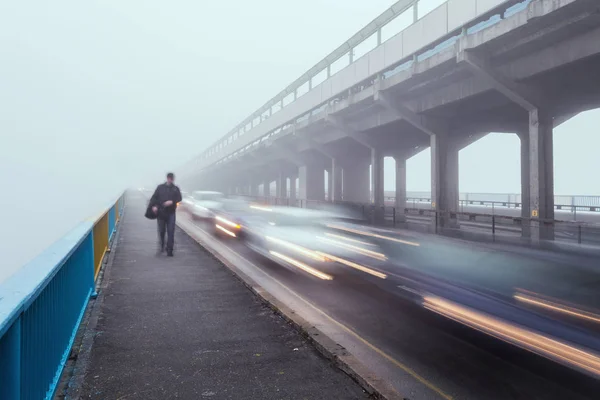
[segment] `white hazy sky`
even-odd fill
[[[386,0],[340,2],[336,0],[306,0],[299,2],[272,0],[213,2],[190,0],[59,0],[50,2],[0,1],[0,168],[5,174],[0,206],[4,215],[4,228],[0,232],[0,281],[73,227],[79,221],[97,213],[125,187],[149,179],[159,182],[163,175],[210,144],[394,2]],[[590,177],[600,166],[594,152],[600,143],[595,130],[600,121],[600,113],[592,111],[563,125],[555,134],[556,193],[600,194],[599,181]],[[514,135],[492,135],[461,152],[461,190],[475,192],[519,192],[519,147]],[[408,161],[408,190],[429,190],[429,154],[428,150]],[[421,13],[427,12],[444,0],[422,0]],[[393,173],[387,173],[386,186],[393,187]]]

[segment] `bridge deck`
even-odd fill
[[[356,399],[368,397],[357,384],[323,358],[294,330],[259,301],[245,286],[187,235],[177,228],[175,258],[156,255],[156,225],[143,217],[143,199],[129,195],[127,211],[121,225],[115,257],[104,278],[107,285],[98,298],[99,317],[81,391],[82,398],[145,399],[185,398],[244,399],[288,398],[301,399]]]

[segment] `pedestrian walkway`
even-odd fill
[[[138,192],[127,198],[127,207],[120,229],[114,260],[107,268],[104,279],[107,285],[98,298],[99,316],[90,357],[85,366],[84,380],[79,393],[86,399],[280,399],[364,399],[369,397],[354,381],[323,358],[294,329],[262,303],[224,266],[177,227],[175,258],[156,255],[156,227],[154,222],[144,219],[145,201]]]

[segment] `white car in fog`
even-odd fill
[[[185,198],[183,202],[185,209],[190,212],[193,218],[202,219],[207,219],[212,218],[214,211],[221,209],[224,196],[222,192],[208,191],[194,191],[191,195]]]

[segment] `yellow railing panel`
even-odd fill
[[[93,228],[94,256],[94,277],[96,278],[100,270],[104,256],[108,248],[109,234],[108,230],[109,230],[108,212],[105,212],[100,219],[99,218]]]

